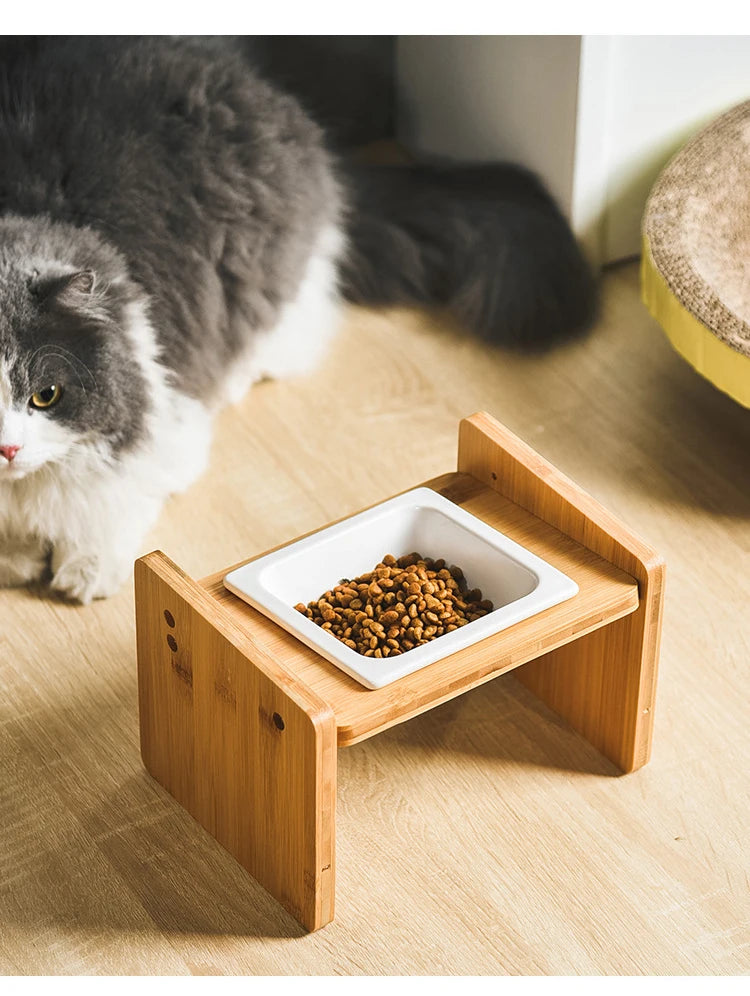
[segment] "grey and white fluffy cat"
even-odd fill
[[[21,585],[47,577],[53,590],[82,603],[114,593],[129,574],[139,546],[169,494],[185,488],[203,471],[209,451],[213,415],[259,380],[312,370],[332,339],[342,299],[368,304],[425,303],[450,308],[474,333],[499,343],[534,348],[588,326],[596,298],[591,275],[562,216],[536,179],[517,167],[356,169],[333,160],[320,129],[292,98],[256,76],[239,41],[189,39],[38,38],[5,43],[0,50],[0,585]]]

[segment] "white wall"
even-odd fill
[[[525,163],[543,178],[565,211],[570,210],[572,185],[580,36],[402,36],[397,39],[397,126],[399,139],[417,151],[469,160],[510,159]]]
[[[533,168],[546,182],[595,260],[609,262],[638,254],[640,247],[640,222],[647,195],[660,169],[687,138],[719,113],[750,96],[750,37],[746,36],[410,36],[397,39],[398,137],[414,149],[464,159],[512,159]]]
[[[607,95],[601,139],[604,147],[606,183],[602,239],[604,260],[615,260],[640,252],[640,221],[649,191],[662,167],[687,139],[720,113],[750,96],[750,37],[624,36],[604,40],[609,52],[609,72],[603,83]]]

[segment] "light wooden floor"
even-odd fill
[[[132,592],[81,610],[22,592],[0,593],[0,970],[6,974],[744,974],[750,972],[750,915],[747,835],[750,780],[750,413],[716,392],[674,354],[639,302],[636,266],[630,264],[606,276],[604,316],[591,339],[541,359],[511,358],[432,327],[425,317],[353,313],[324,369],[307,381],[264,384],[220,420],[208,474],[168,506],[149,540],[198,578],[454,467],[458,418],[487,409],[630,524],[667,557],[668,585],[653,759],[645,769],[624,778],[508,675],[380,736],[339,752],[336,920],[322,931],[308,936],[146,775],[139,761]]]

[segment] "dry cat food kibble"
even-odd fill
[[[454,566],[447,567],[444,559],[434,560],[415,552],[397,559],[389,553],[372,571],[352,580],[344,579],[335,587],[307,605],[299,603],[294,608],[340,640],[351,649],[365,656],[381,658],[399,655],[480,618],[493,610],[493,602],[483,599],[481,589],[469,590],[461,568]]]

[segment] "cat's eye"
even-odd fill
[[[39,409],[45,409],[49,408],[58,402],[62,394],[61,388],[57,385],[51,385],[33,394],[29,400],[29,404],[32,408]]]

